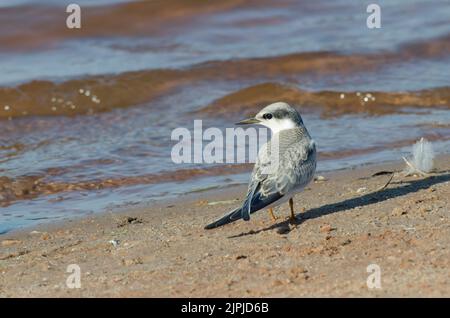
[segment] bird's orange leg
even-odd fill
[[[291,211],[290,219],[291,221],[295,221],[296,220],[294,212],[294,206],[293,199],[291,198],[289,199],[290,213]]]
[[[269,211],[269,215],[270,215],[273,221],[276,221],[277,219],[273,212],[273,208],[269,208],[268,211]]]

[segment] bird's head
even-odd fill
[[[270,128],[273,133],[277,133],[283,130],[290,129],[298,127],[303,126],[303,122],[301,117],[299,113],[292,107],[288,104],[283,102],[277,102],[267,106],[257,113],[255,117],[243,120],[235,124],[237,125],[260,124]]]

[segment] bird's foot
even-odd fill
[[[273,210],[271,207],[269,210],[269,213],[273,221],[276,221],[277,219],[278,218],[274,215]]]
[[[294,212],[293,199],[291,198],[289,199],[290,213],[290,219],[289,217],[290,223],[295,224],[296,220],[296,218]]]
[[[291,224],[295,224],[297,221],[297,217],[296,219],[295,215],[291,215],[289,218],[289,221]]]

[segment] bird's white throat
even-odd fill
[[[267,127],[271,130],[273,134],[277,133],[283,130],[292,129],[297,127],[298,126],[292,119],[288,118],[285,118],[281,119],[274,119],[263,121],[261,124]]]

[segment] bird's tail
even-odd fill
[[[242,218],[242,214],[241,207],[240,207],[231,211],[225,215],[221,218],[212,223],[205,226],[205,229],[211,229],[219,227],[229,223],[233,222]]]

